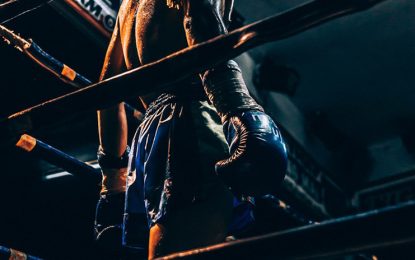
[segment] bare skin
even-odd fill
[[[166,0],[124,0],[120,8],[116,25],[107,52],[100,79],[104,79],[158,59],[179,50],[226,32],[226,25],[234,0],[182,0],[183,5],[179,10],[167,7]],[[206,199],[189,208],[183,209],[170,216],[163,225],[157,224],[150,229],[149,259],[169,253],[207,245],[224,241],[232,210],[232,196],[228,190],[220,181],[213,178],[210,182],[205,184],[207,193]],[[104,110],[98,111],[98,122],[100,143],[106,153],[120,157],[125,150],[127,143],[127,123],[123,104]],[[156,93],[145,97],[140,97],[145,106],[157,96]]]

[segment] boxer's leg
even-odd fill
[[[150,232],[149,259],[173,252],[220,242],[224,240],[232,210],[232,197],[230,193],[214,173],[214,162],[222,157],[213,156],[210,160],[209,174],[205,173],[207,163],[201,163],[198,148],[194,123],[188,106],[175,101],[176,102],[167,102],[151,112],[144,121],[140,130],[139,143],[145,146],[139,157],[144,158],[143,169],[143,179],[144,197],[151,228]],[[133,199],[127,194],[127,203]],[[220,154],[227,150],[222,146]],[[137,182],[140,175],[137,173]],[[137,172],[141,171],[138,166]]]
[[[176,211],[161,224],[157,224],[151,228],[150,234],[149,255],[149,259],[166,254],[209,245],[224,242],[227,233],[232,211],[232,196],[228,190],[220,183],[212,183],[211,186],[205,186],[211,190],[209,196],[206,200],[195,203],[187,208]]]

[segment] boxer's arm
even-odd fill
[[[262,111],[262,107],[258,105],[250,95],[245,83],[242,78],[238,65],[233,61],[229,61],[218,65],[217,67],[206,71],[201,76],[204,83],[205,91],[209,99],[217,110],[223,122],[227,120],[232,115],[244,111],[251,110]],[[210,39],[222,34],[227,34],[226,20],[230,17],[233,5],[233,0],[182,0],[183,15],[183,23],[188,43],[191,46]]]
[[[184,26],[188,43],[191,46],[222,34],[227,33],[226,22],[224,19],[230,19],[230,15],[233,7],[233,0],[182,0],[184,15]]]
[[[105,154],[116,157],[121,157],[126,150],[127,144],[127,136],[128,132],[126,116],[123,103],[110,108],[98,111],[98,121],[99,141],[102,149],[104,150]],[[120,73],[126,70],[125,64],[119,31],[118,18],[106,54],[102,71],[100,77],[100,81]]]
[[[97,249],[101,251],[115,256],[121,249],[121,226],[123,217],[124,201],[124,195],[126,187],[127,170],[124,153],[127,148],[127,124],[124,105],[121,103],[113,107],[97,111],[99,139],[100,147],[98,151],[98,162],[101,168],[102,176],[100,195],[96,208],[94,226],[94,232]],[[118,17],[106,54],[100,77],[100,81],[120,73],[126,70],[119,32]]]
[[[216,172],[233,191],[238,194],[257,196],[275,192],[284,178],[287,162],[286,148],[278,128],[271,118],[264,113],[263,109],[250,95],[238,65],[233,61],[228,61],[204,72],[201,76],[205,91],[210,101],[215,107],[222,120],[225,135],[229,145],[231,156],[224,160],[218,162],[215,166]],[[226,0],[182,0],[184,16],[183,21],[187,39],[190,46],[228,32],[223,18],[227,15],[220,9],[231,11],[233,2],[226,5]]]

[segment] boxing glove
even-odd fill
[[[222,65],[205,72],[202,78],[205,91],[211,103],[215,106],[222,121],[225,135],[227,139],[230,151],[230,157],[217,163],[215,167],[217,173],[232,190],[236,194],[241,195],[258,196],[275,192],[284,178],[287,165],[287,154],[285,145],[278,128],[271,118],[265,114],[262,108],[250,95],[242,77],[241,71],[235,61],[230,61]]]
[[[102,174],[102,185],[99,199],[97,203],[95,215],[94,228],[95,238],[97,246],[107,253],[116,254],[121,254],[122,225],[124,212],[127,171],[129,152],[129,147],[127,147],[125,153],[120,157],[116,157],[106,154],[101,146],[100,146],[97,153],[98,162],[101,168]]]
[[[285,145],[278,128],[271,118],[261,111],[245,111],[239,115],[235,115],[229,118],[224,124],[224,131],[230,150],[230,157],[224,160],[218,162],[215,166],[217,174],[229,185],[236,194],[240,194],[254,196],[258,196],[276,192],[280,184],[284,178],[287,165],[287,155]]]
[[[96,212],[94,224],[94,231],[95,235],[96,245],[103,250],[108,253],[115,254],[121,254],[121,248],[122,226],[124,207],[124,203],[125,193],[117,193],[119,194],[105,195],[100,195],[96,208]]]

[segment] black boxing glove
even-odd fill
[[[127,183],[127,169],[129,157],[129,147],[127,147],[123,155],[119,157],[117,157],[106,154],[102,147],[100,146],[97,153],[98,162],[101,168],[102,174],[102,186],[96,208],[94,226],[96,245],[106,254],[117,255],[117,256],[121,254],[121,248],[122,228],[125,199],[125,191]],[[114,259],[118,259],[120,257],[113,257]]]
[[[202,77],[205,90],[211,103],[215,106],[222,120],[224,131],[230,150],[231,156],[228,158],[217,163],[215,168],[217,173],[232,190],[237,194],[257,196],[275,192],[284,178],[287,165],[287,156],[286,147],[278,128],[271,118],[265,114],[261,106],[256,103],[254,99],[250,96],[241,74],[239,67],[234,61],[230,61],[225,64],[214,69],[207,71]]]
[[[285,144],[282,138],[278,128],[269,116],[262,112],[258,111],[246,111],[238,115],[234,115],[224,123],[224,130],[227,141],[230,147],[231,156],[227,159],[218,162],[215,167],[217,173],[232,189],[237,194],[257,196],[276,192],[280,183],[284,180],[287,164],[287,156]]]
[[[101,195],[98,201],[96,208],[95,218],[94,225],[94,233],[96,245],[102,250],[106,253],[111,254],[120,255],[121,253],[122,226],[123,220],[124,205],[125,193],[116,193],[118,194]]]

